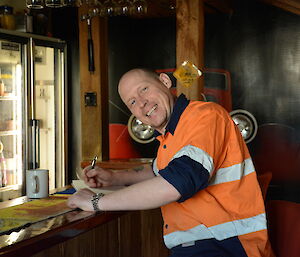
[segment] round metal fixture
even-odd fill
[[[154,129],[149,125],[144,124],[144,123],[137,119],[136,118],[134,115],[131,115],[128,121],[128,130],[130,135],[136,142],[144,144],[152,142],[155,138],[153,135],[154,135]]]
[[[255,137],[257,133],[258,127],[257,122],[254,116],[249,112],[245,110],[239,109],[230,112],[231,117],[236,125],[237,125],[242,135],[242,136],[246,143],[248,143],[252,141]]]

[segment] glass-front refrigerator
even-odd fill
[[[66,165],[67,161],[66,140],[66,89],[66,43],[59,39],[45,37],[19,32],[14,32],[6,30],[0,30],[0,201],[14,198],[25,194],[25,173],[27,169],[40,168],[49,170],[49,189],[64,186],[66,181]]]

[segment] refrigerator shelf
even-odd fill
[[[8,136],[19,135],[21,132],[17,130],[10,130],[8,131],[0,131],[0,136]]]
[[[8,100],[13,100],[14,101],[19,99],[15,96],[0,96],[0,101],[5,100],[3,101]]]

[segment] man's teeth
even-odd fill
[[[152,113],[157,107],[157,104],[155,105],[150,109],[146,115],[148,118]]]

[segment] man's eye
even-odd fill
[[[135,100],[131,100],[130,103],[130,105],[133,105],[137,102]]]
[[[145,87],[141,90],[144,92],[146,92],[148,89],[148,87]]]

